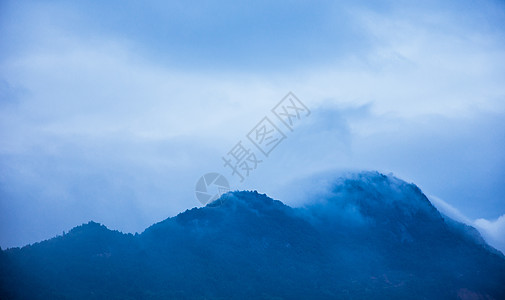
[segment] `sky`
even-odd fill
[[[147,3],[127,0],[102,2],[72,1],[0,1],[0,212],[0,247],[21,246],[53,237],[91,219],[122,232],[142,232],[147,226],[201,204],[195,197],[195,184],[201,176],[212,171],[225,175],[233,189],[256,190],[294,206],[303,204],[289,197],[289,184],[322,172],[377,170],[417,184],[440,210],[479,229],[488,242],[505,252],[505,47],[505,4],[500,1],[289,1],[191,1],[151,1]],[[267,157],[262,155],[246,136],[266,116],[286,136]],[[243,182],[222,163],[239,141],[262,160]],[[291,91],[311,112],[302,115],[291,132],[271,111]]]

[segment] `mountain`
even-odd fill
[[[192,209],[153,225],[140,234],[124,234],[93,222],[76,227],[65,235],[24,247],[0,251],[0,299],[277,299],[505,299],[505,258],[499,251],[488,246],[474,229],[441,215],[416,185],[375,172],[366,172],[346,176],[334,181],[326,193],[305,207],[293,208],[260,193],[244,191],[229,193],[205,207]]]

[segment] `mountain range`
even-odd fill
[[[230,192],[204,207],[191,209],[153,225],[140,234],[126,234],[108,229],[103,225],[93,222],[77,226],[64,235],[20,248],[13,248],[0,251],[0,299],[505,299],[505,258],[501,252],[489,246],[475,229],[442,215],[416,185],[376,172],[362,172],[341,177],[332,182],[328,191],[302,207],[291,207],[255,191]]]

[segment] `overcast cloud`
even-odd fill
[[[0,247],[19,246],[49,238],[90,219],[125,232],[139,232],[151,224],[200,204],[194,196],[194,184],[203,173],[217,171],[228,177],[236,189],[255,189],[295,206],[299,203],[280,188],[292,180],[327,170],[379,170],[417,184],[427,194],[439,197],[465,217],[496,247],[505,246],[505,155],[505,6],[500,1],[425,1],[415,4],[332,2],[305,3],[295,0],[273,5],[267,1],[250,4],[235,1],[201,2],[191,5],[178,1],[142,4],[132,1],[102,3],[41,1],[2,1],[0,9]],[[221,158],[252,129],[289,90],[293,92],[313,111],[242,184],[222,164]]]

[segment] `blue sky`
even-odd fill
[[[289,196],[289,182],[330,170],[378,170],[415,183],[443,209],[480,229],[488,240],[505,250],[505,140],[505,5],[499,1],[462,1],[307,2],[233,1],[165,1],[145,3],[134,1],[111,1],[103,4],[80,1],[1,1],[0,7],[0,247],[19,246],[51,237],[90,219],[125,232],[139,232],[153,223],[200,204],[194,196],[194,184],[203,173],[215,171],[230,177],[220,159],[253,128],[288,91],[293,91],[313,112],[243,183],[233,182],[234,188],[259,190],[292,205],[301,204]]]

